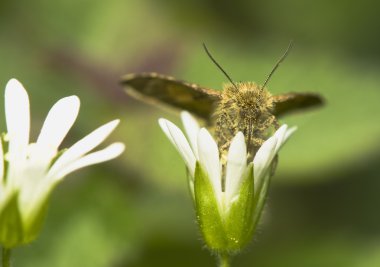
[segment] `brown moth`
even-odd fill
[[[208,49],[204,46],[206,52],[210,58],[231,82],[224,85],[223,91],[219,91],[202,87],[198,85],[178,80],[174,78],[154,73],[128,74],[122,78],[122,84],[126,86],[127,93],[146,102],[154,104],[165,104],[180,109],[188,111],[207,121],[209,125],[214,126],[215,132],[222,158],[226,156],[226,152],[233,137],[239,131],[243,131],[246,141],[247,149],[252,159],[257,150],[272,131],[278,128],[277,118],[288,113],[305,109],[323,104],[323,98],[317,94],[309,93],[287,93],[273,96],[265,87],[271,76],[284,59],[291,48],[291,43],[284,54],[279,60],[262,86],[252,82],[234,82],[210,54]]]

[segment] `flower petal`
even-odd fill
[[[264,142],[264,143],[257,152],[253,161],[254,163],[255,194],[256,193],[261,190],[261,185],[262,187],[264,177],[267,175],[270,166],[274,158],[278,152],[285,143],[290,136],[296,130],[296,126],[289,129],[287,125],[282,125],[276,132],[274,135]]]
[[[276,131],[274,135],[277,139],[277,143],[276,150],[278,150],[282,144],[285,137],[285,136],[288,126],[285,124],[283,125]]]
[[[227,161],[226,174],[225,187],[226,197],[227,203],[230,203],[234,197],[239,193],[240,189],[241,182],[243,177],[243,175],[246,169],[247,156],[245,140],[244,136],[242,132],[238,132],[232,141],[228,152]]]
[[[289,138],[297,129],[297,128],[298,127],[294,126],[290,128],[288,128],[282,141],[281,144],[280,148],[286,143]]]
[[[222,185],[221,187],[221,167],[219,159],[219,153],[218,148],[216,143],[208,131],[204,127],[199,131],[198,138],[198,145],[199,159],[200,163],[204,169],[212,184],[215,191],[215,195],[217,196],[219,203],[221,203]]]
[[[106,139],[119,123],[119,120],[114,120],[98,128],[80,140],[63,153],[61,157],[58,158],[49,171],[48,176],[51,177],[51,176],[55,177],[57,174],[59,172],[69,164],[74,161],[81,157],[96,147]]]
[[[76,96],[71,96],[60,99],[50,110],[46,118],[36,143],[40,146],[48,147],[52,149],[58,149],[58,148],[70,129],[74,123],[78,115],[80,104],[80,99]]]
[[[6,120],[9,142],[8,150],[9,166],[9,175],[13,177],[17,177],[17,172],[22,169],[27,153],[27,149],[29,141],[30,123],[30,112],[28,95],[22,84],[15,79],[11,79],[6,85],[5,94],[5,110]],[[14,178],[9,178],[9,182],[17,182]]]
[[[56,156],[58,148],[61,143],[74,123],[79,111],[79,107],[80,103],[78,97],[74,96],[63,98],[56,103],[50,110],[44,123],[36,143],[29,145],[29,165],[33,165],[34,170],[42,175],[46,172],[53,158]]]
[[[166,135],[170,141],[175,147],[185,162],[186,165],[190,172],[192,179],[194,176],[196,159],[194,154],[186,138],[180,129],[175,125],[169,121],[163,118],[159,119],[159,124]]]
[[[118,156],[124,151],[125,147],[123,143],[114,143],[103,149],[89,154],[84,156],[68,165],[59,172],[54,178],[55,182],[60,180],[68,174],[74,171],[87,166],[92,165],[106,161],[110,160],[117,157]]]
[[[3,203],[4,199],[4,189],[6,180],[5,177],[4,159],[3,144],[1,136],[0,138],[0,203]],[[0,204],[0,213],[2,208],[2,206],[4,205]]]
[[[286,124],[281,127],[280,128],[275,134],[275,135],[278,139],[278,143],[276,147],[276,150],[279,151],[284,144],[285,144],[288,139],[297,129],[297,127],[295,127],[289,128]]]
[[[253,161],[254,165],[254,169],[255,187],[258,182],[264,175],[273,159],[275,155],[275,150],[277,143],[277,137],[273,136],[266,140],[257,152]]]
[[[182,112],[181,113],[181,117],[183,125],[184,125],[185,131],[191,146],[196,158],[199,159],[197,145],[197,141],[198,133],[200,129],[198,122],[195,119],[189,112],[185,111],[184,111]]]
[[[33,210],[38,208],[36,203],[41,203],[42,201],[51,190],[54,186],[53,181],[43,176],[41,178],[41,174],[30,168],[31,169],[25,170],[24,174],[26,177],[20,185],[19,192],[19,196],[18,198],[20,211],[22,216],[24,220],[28,218]]]
[[[0,136],[0,193],[1,195],[2,191],[1,189],[4,181],[4,159],[3,148],[2,139]]]

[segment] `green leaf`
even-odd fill
[[[197,220],[205,242],[210,249],[217,251],[224,251],[228,250],[228,241],[226,237],[220,212],[218,204],[213,187],[208,176],[198,162],[196,164],[194,184],[195,197],[195,201]]]

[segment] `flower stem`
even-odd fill
[[[232,266],[230,264],[230,256],[226,253],[223,253],[219,254],[219,267],[228,267]]]
[[[2,250],[2,267],[10,267],[11,265],[11,249],[3,247]]]

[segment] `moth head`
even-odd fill
[[[258,85],[252,82],[245,82],[239,84],[239,91],[236,98],[243,110],[254,112],[265,112],[272,108],[273,103],[271,95],[268,90],[262,88]]]

